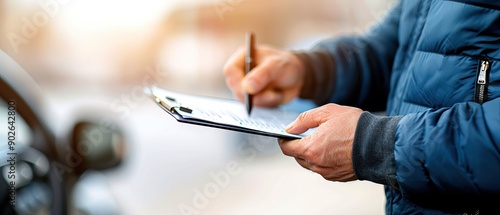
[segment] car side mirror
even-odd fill
[[[76,170],[78,173],[82,173],[86,170],[90,169],[97,170],[103,170],[118,166],[123,159],[125,152],[125,138],[122,132],[113,124],[109,124],[106,126],[92,122],[78,122],[74,127],[72,137],[71,146],[73,153],[76,153],[75,157],[82,159],[82,162]]]

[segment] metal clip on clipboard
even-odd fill
[[[183,106],[178,103],[177,102],[175,98],[170,97],[166,96],[165,98],[167,99],[166,101],[162,100],[158,97],[155,96],[155,101],[160,104],[164,106],[166,108],[171,111],[176,111],[176,107],[177,108],[181,111],[188,113],[192,113],[193,111],[193,110],[187,107]],[[175,106],[174,104],[175,102]],[[153,95],[154,97],[154,94]]]

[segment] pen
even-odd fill
[[[248,75],[251,70],[255,67],[254,56],[255,48],[254,50],[255,42],[255,38],[254,33],[250,32],[246,34],[246,46],[245,67],[245,75]],[[251,113],[252,107],[252,95],[251,95],[246,92],[245,92],[244,96],[245,104],[247,111],[248,115],[252,114]]]

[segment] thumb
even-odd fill
[[[247,93],[252,94],[257,94],[266,88],[275,78],[278,72],[274,68],[274,64],[270,61],[264,61],[263,63],[258,65],[252,70],[251,70],[249,74],[244,77],[242,84],[243,88]]]
[[[298,116],[296,120],[288,125],[285,129],[286,132],[294,134],[300,134],[305,132],[311,128],[315,128],[317,127],[327,120],[327,118],[320,113],[322,112],[317,110],[319,109],[315,109],[304,112]]]

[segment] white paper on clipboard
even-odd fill
[[[178,121],[207,126],[244,132],[282,138],[295,139],[299,139],[310,134],[312,130],[299,135],[291,134],[287,133],[284,129],[287,125],[295,120],[299,113],[287,111],[276,108],[265,108],[255,107],[250,116],[247,113],[244,105],[240,102],[236,100],[197,96],[175,92],[156,87],[152,87],[144,90],[153,97],[159,105],[177,119]]]

